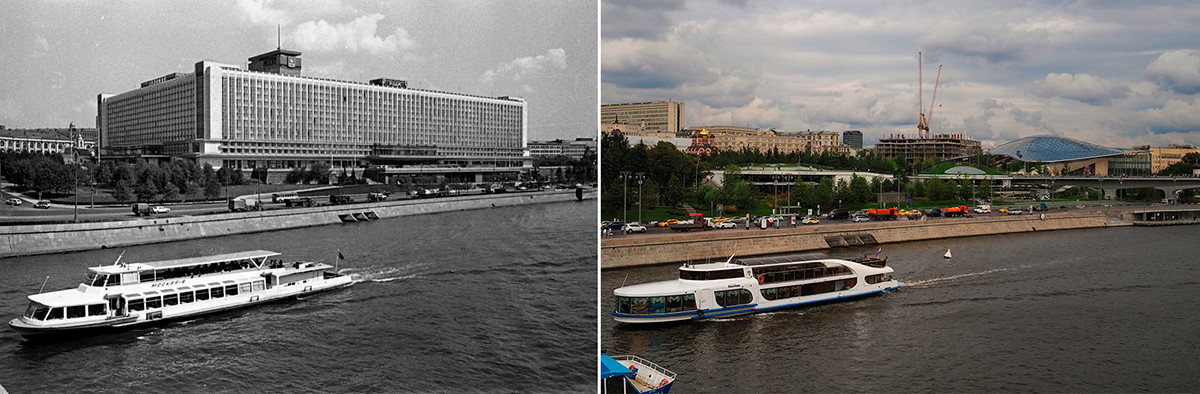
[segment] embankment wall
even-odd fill
[[[379,219],[433,213],[577,200],[575,190],[455,197],[430,200],[406,200],[310,208],[285,209],[268,211],[173,217],[153,217],[128,221],[0,227],[0,257],[53,253],[165,242],[343,223],[339,215],[374,213]],[[595,190],[584,190],[584,204],[593,204],[597,194]]]
[[[1035,215],[1005,216],[917,221],[873,222],[828,226],[803,227],[786,229],[738,229],[652,236],[640,236],[604,239],[601,245],[601,269],[694,261],[714,261],[727,259],[733,252],[739,255],[755,255],[827,249],[849,240],[851,244],[878,244],[934,239],[1038,231],[1046,231],[1114,226],[1103,213],[1095,212],[1077,213],[1041,216]]]

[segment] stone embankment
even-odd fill
[[[256,212],[230,213],[196,216],[162,217],[110,222],[19,226],[0,227],[0,257],[53,253],[106,248],[260,232],[424,214],[578,200],[575,190],[452,197],[426,200],[408,200],[307,208],[284,209]],[[595,189],[583,191],[583,204],[593,204],[598,195]]]
[[[1102,212],[1080,212],[1049,215],[998,216],[970,218],[951,218],[922,221],[873,222],[779,229],[741,229],[603,239],[601,246],[601,269],[684,262],[724,261],[733,253],[740,255],[755,255],[820,250],[842,246],[866,245],[946,238],[1026,232],[1121,226],[1129,223],[1111,220]]]

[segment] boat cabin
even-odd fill
[[[144,283],[181,278],[187,278],[220,273],[262,268],[271,259],[280,255],[280,253],[260,250],[220,255],[169,260],[145,263],[117,264],[107,266],[89,267],[89,273],[82,284],[91,287],[106,287]]]

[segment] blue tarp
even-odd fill
[[[627,375],[632,372],[632,371],[606,354],[601,354],[601,378],[604,379],[615,376]]]

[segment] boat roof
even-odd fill
[[[731,278],[703,281],[672,279],[672,280],[638,284],[622,287],[614,290],[614,295],[621,296],[641,297],[652,296],[678,295],[690,292],[697,292],[704,289],[717,289],[719,287],[723,288],[729,284],[742,282],[753,281],[753,279],[744,277]]]
[[[626,375],[632,372],[629,368],[618,362],[606,354],[601,353],[601,378],[604,379],[615,376],[621,376]]]
[[[148,262],[134,263],[130,263],[125,266],[139,270],[144,269],[153,269],[194,266],[221,262],[234,261],[272,257],[282,255],[277,252],[262,250],[257,250],[253,251],[248,251],[206,256]],[[94,270],[100,272],[125,272],[129,269],[119,266],[113,265],[93,267]]]
[[[30,295],[27,297],[32,301],[51,307],[75,306],[82,305],[105,303],[102,295],[98,294],[89,294],[77,289],[68,289]]]
[[[735,259],[734,262],[741,265],[750,266],[773,264],[796,262],[812,261],[829,259],[830,257],[823,253],[810,253],[806,254],[796,254],[776,256],[745,258]]]

